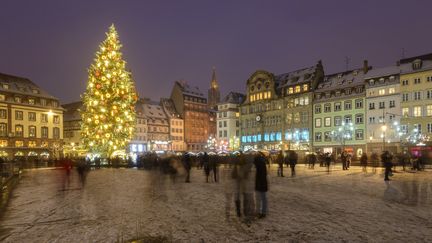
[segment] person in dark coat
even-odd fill
[[[389,181],[389,175],[391,171],[391,169],[393,165],[392,161],[393,159],[393,157],[388,151],[384,151],[382,155],[381,156],[381,160],[385,168],[385,176],[384,180],[387,181]]]
[[[277,164],[278,164],[278,168],[277,175],[281,177],[284,177],[283,170],[284,158],[282,150],[278,153],[276,160]]]
[[[263,153],[259,153],[254,157],[254,162],[256,170],[255,185],[256,207],[256,212],[259,218],[262,218],[266,216],[267,212],[267,198],[266,193],[268,190],[267,173],[266,162],[266,158]]]
[[[368,158],[366,153],[363,153],[360,159],[360,163],[362,167],[362,170],[363,172],[367,172],[367,166]]]
[[[297,163],[298,159],[298,156],[296,152],[292,150],[289,153],[288,160],[289,166],[290,164],[291,172],[291,176],[295,176],[296,172],[295,174],[295,167]]]
[[[191,159],[189,154],[188,153],[184,153],[182,160],[183,165],[186,171],[186,178],[185,182],[188,183],[190,183],[190,177],[191,163]]]
[[[330,166],[332,158],[331,154],[328,152],[327,152],[324,157],[325,165],[327,168],[327,172],[330,172]]]
[[[347,170],[348,169],[347,167],[347,163],[348,155],[346,151],[343,151],[341,154],[341,159],[343,170]]]
[[[201,159],[201,165],[203,166],[206,178],[206,182],[208,183],[209,182],[210,168],[211,170],[210,165],[210,160],[209,156],[205,151]]]

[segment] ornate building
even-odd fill
[[[198,87],[192,87],[184,81],[175,81],[171,94],[171,98],[177,111],[184,120],[184,140],[187,146],[186,150],[191,151],[203,151],[206,147],[209,134],[209,124],[210,119],[207,101],[203,94]]]
[[[210,109],[215,109],[217,105],[220,101],[220,92],[218,82],[217,84],[216,73],[214,66],[213,69],[211,83],[210,89],[208,91],[208,104]]]
[[[157,102],[146,100],[143,105],[144,109],[144,115],[146,119],[147,128],[147,132],[148,146],[149,151],[160,152],[166,152],[171,150],[170,131],[170,125],[169,120],[162,106]]]
[[[170,132],[171,150],[176,152],[180,152],[185,151],[186,147],[184,140],[184,122],[182,118],[178,112],[176,110],[173,102],[171,99],[163,98],[161,100],[161,104],[168,118],[170,126]]]
[[[240,106],[241,134],[241,145],[243,149],[258,149],[273,150],[284,149],[301,150],[305,151],[310,150],[310,146],[312,125],[312,92],[323,79],[324,73],[322,64],[319,61],[317,65],[287,73],[279,75],[275,75],[269,72],[260,70],[255,72],[247,81],[247,89],[245,102]]]
[[[34,158],[41,157],[45,158],[52,157],[58,158],[61,154],[63,134],[63,109],[59,104],[58,99],[44,91],[29,79],[5,74],[0,74],[0,156],[10,158],[19,157]]]

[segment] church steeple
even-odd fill
[[[217,82],[216,75],[216,71],[215,67],[213,67],[212,72],[212,76],[210,88],[208,91],[208,104],[210,108],[214,108],[220,101],[220,95],[219,86]]]

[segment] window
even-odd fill
[[[402,108],[402,114],[404,117],[408,117],[409,115],[409,108]]]
[[[294,90],[293,87],[289,87],[291,88],[288,88],[288,94],[293,94]]]
[[[46,100],[44,99],[40,99],[40,103],[42,106],[46,106]]]
[[[335,104],[334,102],[334,111],[341,111],[341,103],[340,102],[336,102]]]
[[[432,76],[428,76],[427,78],[427,82],[432,82]]]
[[[227,130],[224,130],[223,133],[223,134],[226,139],[227,135]]]
[[[17,103],[21,103],[21,97],[14,97],[15,102]]]
[[[29,126],[29,137],[36,137],[36,127],[34,126]]]
[[[428,123],[427,126],[427,131],[428,133],[432,133],[432,123]]]
[[[54,107],[58,107],[58,102],[56,101],[51,101],[51,105]]]
[[[44,138],[48,138],[48,127],[41,127],[41,137]]]
[[[331,112],[331,105],[332,104],[328,103],[324,105],[324,112]]]
[[[37,146],[36,141],[29,141],[28,143],[28,147],[36,147]]]
[[[426,93],[426,98],[428,99],[432,99],[432,90],[427,90]]]
[[[28,120],[31,121],[36,121],[36,113],[34,112],[29,112],[28,115]]]
[[[315,105],[315,113],[317,114],[321,113],[321,105]]]
[[[30,105],[34,105],[35,104],[35,100],[33,98],[29,98],[28,101],[28,102]]]
[[[324,140],[327,141],[331,141],[331,133],[327,131],[328,132],[324,132]]]
[[[2,85],[3,89],[9,89],[9,84],[4,84]]]
[[[385,102],[383,101],[381,102],[379,102],[379,109],[384,109],[385,107]]]
[[[346,115],[344,118],[345,125],[346,124],[352,123],[352,115]]]
[[[219,137],[222,137],[222,131],[219,131]]]
[[[20,111],[16,110],[15,113],[15,119],[18,120],[23,120],[23,111]]]
[[[419,78],[414,78],[414,84],[420,84],[421,83],[421,79]]]
[[[227,127],[227,121],[223,121],[223,127]]]
[[[344,104],[344,109],[347,110],[351,110],[352,108],[352,106],[351,101],[345,101]]]
[[[355,100],[355,107],[356,109],[360,109],[363,108],[363,100],[362,99],[359,99]]]
[[[5,123],[0,123],[0,136],[2,137],[6,137],[8,134],[7,128],[7,124]]]
[[[48,121],[48,115],[46,114],[41,114],[41,122],[47,123]]]
[[[324,126],[326,127],[330,127],[331,125],[331,117],[327,117],[325,118],[324,119]]]
[[[5,101],[6,100],[6,96],[2,94],[0,94],[0,101]]]
[[[15,147],[23,147],[24,146],[24,142],[19,140],[17,141],[15,141]]]
[[[356,120],[356,124],[363,124],[363,114],[356,114],[355,118]]]
[[[295,113],[294,114],[294,123],[299,123],[300,121],[300,114],[301,113],[297,112]]]
[[[315,127],[317,127],[317,128],[321,127],[321,118],[316,118],[315,121]]]
[[[286,117],[286,121],[288,125],[289,123],[289,126],[292,122],[292,120],[293,116],[292,113],[288,113]]]
[[[385,95],[385,89],[379,89],[378,93],[380,94],[378,95]]]
[[[409,94],[407,93],[403,93],[402,96],[402,101],[405,102],[409,100]]]
[[[339,116],[335,116],[337,117],[334,117],[334,125],[337,126],[341,126],[342,120],[343,119]]]
[[[413,107],[413,115],[414,117],[418,117],[422,116],[421,107],[422,106],[417,106]]]
[[[304,84],[303,87],[303,91],[308,91],[308,84]]]
[[[315,141],[320,142],[322,138],[322,133],[321,132],[317,132],[316,134],[315,132]]]
[[[297,93],[301,92],[301,89],[299,85],[297,86],[295,86],[295,93]]]
[[[23,126],[21,125],[16,125],[15,128],[15,136],[18,137],[23,137]]]
[[[8,141],[6,140],[0,140],[0,147],[7,147],[8,145]]]
[[[375,109],[375,103],[371,102],[370,104],[369,102],[369,110],[371,110]]]
[[[362,140],[364,136],[363,134],[363,130],[361,129],[357,129],[355,132],[356,136],[356,140]]]
[[[7,119],[7,110],[5,109],[0,109],[0,119]]]
[[[303,123],[307,123],[308,121],[308,112],[301,112],[301,122]]]
[[[432,116],[432,105],[427,105],[426,108],[426,116]]]
[[[352,92],[352,90],[350,89],[346,89],[345,92],[346,95],[350,95]]]
[[[394,94],[395,92],[395,88],[389,88],[389,94]]]
[[[375,122],[375,117],[369,117],[369,124],[374,124]]]
[[[421,98],[421,92],[420,91],[416,91],[415,93],[414,91],[414,100],[420,100]]]
[[[389,103],[389,107],[391,108],[395,107],[395,101],[393,100],[392,99]]]
[[[417,131],[417,133],[421,133],[422,129],[422,125],[420,124],[414,124],[414,129],[418,130]]]
[[[402,86],[405,86],[409,84],[408,80],[402,80]]]
[[[219,121],[219,128],[222,128],[222,121]]]

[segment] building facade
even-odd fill
[[[170,128],[170,124],[167,116],[162,106],[157,102],[148,100],[143,103],[144,111],[144,115],[147,120],[146,122],[147,126],[147,131],[148,147],[149,151],[157,152],[159,153],[164,152],[171,151]]]
[[[33,158],[58,158],[61,156],[63,135],[63,109],[59,104],[58,99],[44,91],[29,79],[6,74],[0,74],[0,156],[10,158],[20,157]]]
[[[84,147],[80,140],[81,140],[81,120],[80,109],[82,109],[82,102],[72,102],[74,103],[63,104],[62,107],[64,108],[63,131],[64,138],[63,141],[63,152],[66,157],[76,157],[85,156],[87,152]]]
[[[230,92],[223,100],[222,102],[218,104],[216,123],[217,129],[216,135],[217,139],[217,149],[221,151],[231,151],[238,150],[240,145],[240,114],[239,107],[245,99],[245,95],[235,92]]]
[[[343,150],[356,156],[359,156],[366,151],[366,144],[365,99],[365,91],[364,76],[370,68],[365,60],[363,68],[325,76],[324,80],[314,92],[313,113],[313,130],[314,136],[313,145],[315,151],[334,153],[340,154]]]
[[[170,126],[170,132],[171,150],[175,152],[181,152],[185,151],[186,147],[184,140],[184,122],[182,118],[179,113],[175,110],[174,102],[170,99],[164,98],[161,99],[161,104],[168,118]]]
[[[395,65],[371,70],[365,75],[366,99],[366,115],[367,133],[366,137],[367,143],[367,153],[381,153],[381,151],[387,150],[395,153],[400,152],[401,148],[400,144],[401,132],[400,128],[401,108],[400,82],[399,77],[400,70],[399,66]]]
[[[171,93],[171,98],[177,111],[184,120],[184,140],[186,143],[186,151],[202,151],[206,149],[207,142],[209,135],[209,120],[210,122],[207,100],[199,89],[198,87],[192,87],[184,81],[176,81]]]
[[[135,135],[129,143],[128,152],[130,152],[138,155],[146,152],[149,150],[148,131],[147,118],[145,114],[144,106],[146,102],[149,102],[149,99],[144,99],[142,98],[138,100],[137,101],[135,105],[136,117]]]
[[[432,54],[426,54],[428,55],[419,56],[400,60],[400,66],[401,70],[400,77],[400,88],[402,103],[401,101],[402,110],[401,127],[404,134],[403,137],[403,145],[415,155],[419,155],[423,149],[432,149],[431,139],[432,133]]]
[[[258,149],[273,150],[286,149],[306,151],[311,150],[312,112],[312,98],[313,91],[317,86],[323,80],[324,74],[322,63],[319,61],[317,65],[276,76],[266,71],[257,71],[247,80],[247,89],[245,102],[240,106],[241,130],[241,143],[243,149]]]

